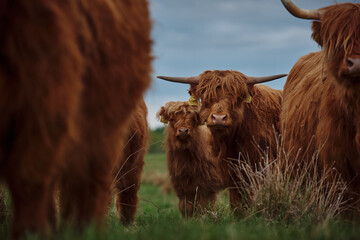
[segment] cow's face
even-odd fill
[[[203,104],[200,113],[201,119],[205,122],[207,126],[215,136],[226,136],[231,133],[233,126],[242,122],[244,117],[244,103],[240,100],[235,102],[228,98],[224,97],[215,101]]]
[[[360,4],[355,4],[348,3],[344,4],[338,4],[321,9],[321,17],[320,21],[314,21],[312,25],[313,34],[312,35],[313,39],[322,47],[325,55],[325,62],[323,63],[329,71],[341,85],[352,87],[355,85],[360,85],[360,8]]]
[[[200,75],[200,81],[198,85],[194,85],[190,91],[194,93],[197,98],[202,100],[201,101],[200,119],[205,122],[207,126],[215,136],[220,135],[227,135],[233,126],[241,123],[244,118],[244,106],[248,103],[243,102],[248,98],[250,89],[247,85],[244,80],[246,76],[239,72],[233,71],[207,71]]]
[[[161,107],[160,111],[158,113],[158,117],[164,122],[168,123],[169,125],[168,129],[168,133],[171,138],[175,140],[175,144],[179,147],[189,147],[190,141],[189,141],[192,137],[195,129],[200,125],[200,119],[198,114],[199,106],[191,106],[186,102],[168,102],[165,106]]]

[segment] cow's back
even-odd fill
[[[255,90],[255,102],[257,110],[264,122],[271,126],[272,124],[275,128],[276,132],[279,132],[279,125],[280,119],[279,119],[282,103],[283,91],[274,89],[266,85],[259,84],[254,86]]]

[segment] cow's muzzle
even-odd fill
[[[214,125],[224,125],[226,124],[228,120],[228,116],[225,114],[226,115],[212,114],[211,117],[213,126]]]
[[[346,60],[347,70],[346,75],[353,76],[360,76],[360,58],[350,57],[349,56]]]
[[[177,138],[179,138],[181,140],[186,140],[189,136],[190,138],[190,132],[188,128],[179,128],[177,131],[177,135],[176,133]]]

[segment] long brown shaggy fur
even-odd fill
[[[279,131],[279,117],[281,106],[282,96],[282,92],[263,85],[249,85],[245,84],[246,76],[238,71],[206,71],[200,75],[200,81],[198,85],[193,85],[190,90],[202,103],[200,112],[201,120],[205,122],[213,135],[215,152],[218,156],[218,160],[222,171],[222,175],[230,192],[230,202],[233,209],[238,210],[240,202],[240,194],[235,185],[237,177],[235,173],[231,171],[232,165],[238,163],[234,160],[228,159],[238,159],[240,153],[243,159],[248,159],[254,164],[259,162],[262,155],[259,151],[259,147],[265,151],[268,146],[270,149],[270,155],[276,149],[275,132]],[[213,124],[212,115],[215,114],[226,115],[226,122],[222,125]],[[243,102],[249,94],[253,97],[251,103]]]
[[[131,119],[128,134],[127,142],[125,143],[124,152],[114,172],[114,183],[117,197],[116,200],[116,206],[120,215],[120,219],[123,224],[129,224],[134,221],[138,203],[138,198],[137,193],[140,187],[141,177],[144,164],[144,158],[147,151],[149,140],[149,135],[147,119],[147,109],[144,101],[142,100],[138,105],[136,110]]]
[[[2,115],[0,122],[0,177],[5,180],[10,190],[14,209],[13,226],[13,237],[16,238],[26,230],[39,230],[43,232],[55,221],[53,198],[54,176],[61,175],[61,192],[62,214],[65,219],[76,218],[76,222],[82,223],[94,220],[100,222],[106,212],[111,190],[112,176],[111,172],[122,151],[129,119],[138,101],[150,83],[151,57],[150,22],[146,0],[103,1],[99,0],[58,0],[54,1],[42,0],[36,1],[19,0],[0,2],[0,111]]]
[[[198,210],[203,210],[214,206],[216,199],[216,194],[223,186],[216,158],[212,153],[212,150],[210,145],[211,137],[210,131],[204,126],[199,125],[200,121],[198,114],[199,106],[191,106],[186,102],[169,102],[157,112],[159,117],[166,121],[169,121],[169,125],[166,129],[166,134],[165,143],[167,158],[167,164],[172,184],[179,199],[179,209],[183,216],[192,216]],[[179,129],[188,129],[187,135],[183,137],[179,134]]]
[[[360,186],[360,77],[343,75],[347,57],[360,54],[360,4],[338,4],[323,9],[323,15],[320,22],[313,22],[313,38],[324,48],[319,52],[311,53],[300,58],[291,71],[284,87],[284,99],[281,119],[286,150],[293,156],[298,154],[306,161],[311,161],[313,155],[318,153],[322,167],[334,167],[336,172],[340,173],[342,178],[349,183],[350,189],[356,194],[348,196],[354,200],[359,200]]]
[[[322,13],[321,21],[314,21],[312,25],[313,34],[312,35],[313,39],[323,48],[322,51],[324,55],[323,61],[325,61],[323,66],[325,71],[330,71],[339,83],[347,85],[349,82],[349,78],[345,76],[347,67],[346,58],[349,57],[360,57],[360,36],[359,32],[360,12],[360,4],[345,3],[331,6],[321,9]]]

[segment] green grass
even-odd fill
[[[135,224],[125,227],[120,224],[113,208],[110,210],[106,219],[106,226],[103,230],[99,231],[90,226],[80,235],[70,228],[62,230],[52,238],[55,239],[84,239],[88,240],[97,239],[111,240],[120,239],[185,239],[189,240],[222,239],[292,239],[360,239],[360,228],[359,224],[337,219],[331,219],[320,224],[311,222],[304,221],[300,223],[289,224],[285,224],[281,222],[265,220],[258,216],[249,216],[245,218],[239,218],[233,217],[230,211],[227,193],[220,194],[216,211],[208,215],[198,217],[195,219],[184,219],[181,217],[177,207],[178,201],[176,195],[172,192],[165,194],[161,186],[149,183],[143,183],[138,193],[140,200]],[[147,154],[144,176],[163,176],[167,173],[165,157],[165,153]],[[9,217],[5,222],[0,225],[0,239],[9,239]],[[28,236],[27,239],[39,239],[35,236]]]
[[[162,127],[152,130],[150,130],[150,141],[151,143],[149,149],[149,153],[164,153],[165,151],[164,146],[163,148],[164,132],[164,128],[166,127]]]
[[[140,189],[138,193],[139,199],[138,217],[142,214],[146,215],[151,214],[163,213],[171,211],[176,211],[177,201],[176,195],[172,192],[168,194],[164,194],[162,189],[158,186],[156,186],[149,184],[142,184]]]
[[[167,172],[166,159],[166,155],[163,153],[154,153],[152,154],[147,154],[145,158],[145,165],[143,174],[147,174],[157,172],[155,173],[166,174]]]

